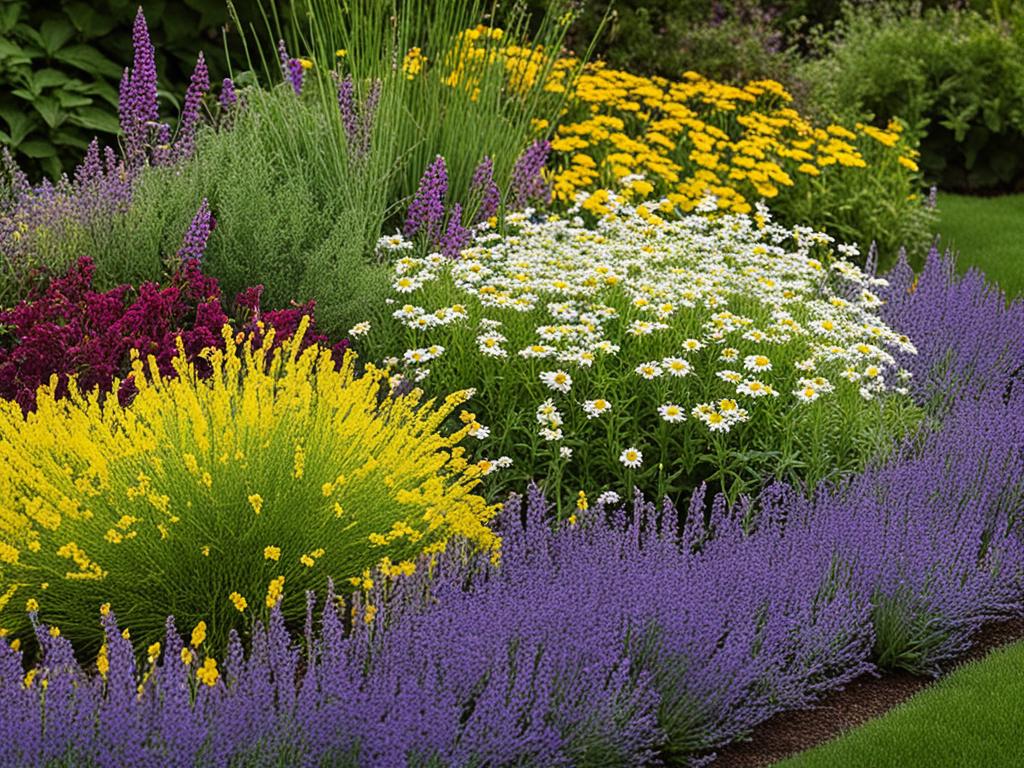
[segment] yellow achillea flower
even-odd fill
[[[258,494],[252,494],[248,496],[248,501],[256,515],[261,514],[263,502],[264,501],[262,496]]]
[[[199,621],[191,633],[191,646],[198,648],[206,638],[207,628],[205,621]]]
[[[277,561],[280,559],[281,551],[280,547],[274,546],[268,546],[264,548],[263,555],[265,560]]]

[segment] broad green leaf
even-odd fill
[[[16,145],[20,144],[36,125],[36,121],[24,111],[7,108],[0,111],[0,117],[3,117],[10,130],[11,142]]]
[[[115,134],[119,132],[120,126],[116,117],[108,111],[97,107],[92,106],[77,110],[68,117],[69,123],[86,129],[90,131]]]
[[[67,117],[67,113],[62,110],[56,98],[52,96],[46,96],[38,98],[32,104],[50,128],[56,128],[64,122]]]
[[[12,40],[5,38],[0,38],[0,57],[6,58],[9,57],[24,57],[24,50]]]
[[[89,39],[93,39],[105,36],[113,30],[117,23],[117,13],[100,13],[87,2],[71,2],[64,5],[64,12],[74,25],[76,29]]]
[[[87,96],[65,90],[60,90],[55,93],[60,105],[63,109],[70,110],[93,104],[93,99]]]
[[[111,78],[119,78],[122,73],[122,68],[91,46],[82,44],[73,44],[62,49],[53,57],[57,60],[88,72],[102,75]]]
[[[65,85],[69,79],[67,74],[58,70],[51,68],[46,68],[34,72],[32,78],[34,89],[40,90]]]
[[[41,139],[32,139],[18,144],[18,151],[30,157],[38,159],[42,158],[53,157],[57,154],[57,149],[52,143],[47,140]]]
[[[50,19],[43,22],[40,26],[39,32],[41,43],[49,56],[53,56],[74,36],[74,27],[65,19]]]

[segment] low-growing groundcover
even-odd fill
[[[1016,643],[955,671],[937,684],[914,697],[883,717],[860,728],[841,738],[777,764],[777,768],[829,768],[840,765],[849,768],[903,768],[907,766],[947,765],[1007,767],[1018,765],[1023,744],[1020,729],[1020,714],[1024,709],[1024,643]]]
[[[1024,306],[1007,303],[975,273],[958,279],[936,254],[918,279],[904,266],[890,277],[885,314],[919,339],[912,386],[919,395],[956,391],[938,428],[905,445],[889,460],[811,498],[780,484],[731,509],[720,497],[706,519],[699,493],[681,530],[671,506],[659,511],[639,500],[629,514],[607,499],[592,505],[581,498],[577,517],[552,528],[540,493],[508,503],[494,525],[503,537],[501,566],[454,546],[408,579],[378,578],[365,596],[355,595],[350,633],[329,590],[311,611],[304,637],[290,636],[275,609],[268,625],[256,624],[250,653],[234,640],[225,659],[208,658],[201,633],[182,641],[173,627],[139,666],[111,611],[105,617],[104,679],[73,664],[66,638],[38,625],[45,660],[26,677],[19,652],[1,642],[0,753],[9,763],[97,765],[176,761],[184,765],[275,764],[305,759],[356,765],[647,765],[660,759],[705,764],[712,752],[782,708],[808,705],[820,694],[876,666],[926,671],[963,651],[977,627],[994,616],[1023,613],[1024,390],[1019,384],[1024,336]]]

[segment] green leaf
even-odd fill
[[[56,128],[64,122],[68,115],[61,109],[57,99],[51,96],[45,96],[34,101],[33,105],[38,112],[50,128]]]
[[[87,96],[65,90],[60,90],[55,93],[61,107],[66,110],[72,110],[81,107],[93,104],[93,99]]]
[[[58,70],[50,68],[46,68],[34,72],[32,77],[33,89],[40,91],[43,89],[65,85],[69,79],[67,74]]]
[[[62,49],[53,57],[58,61],[68,64],[93,74],[97,74],[111,78],[119,78],[122,73],[122,68],[91,46],[82,44],[74,44]]]
[[[10,34],[14,29],[18,21],[22,8],[22,3],[18,2],[8,4],[0,8],[0,34]]]
[[[24,53],[23,49],[10,39],[0,38],[0,57],[6,58],[9,57],[17,57],[22,58],[24,57]]]
[[[4,109],[0,114],[4,119],[10,129],[11,143],[18,146],[32,130],[37,122],[24,111],[11,109]]]
[[[85,2],[71,2],[64,5],[64,13],[71,21],[79,32],[87,38],[92,39],[102,37],[109,34],[117,24],[117,14],[112,12],[104,13],[97,12],[91,5]]]
[[[74,36],[74,27],[65,19],[49,19],[40,25],[39,34],[42,44],[48,56],[53,56]]]
[[[18,150],[22,153],[30,157],[38,159],[57,156],[57,148],[49,141],[42,139],[33,139],[28,141],[23,142],[18,145]]]
[[[108,83],[104,81],[95,81],[97,82],[87,84],[83,87],[77,90],[82,94],[99,96],[112,106],[116,108],[118,103],[118,95],[117,90]]]
[[[69,123],[86,129],[90,131],[115,134],[119,132],[120,126],[117,118],[107,111],[97,107],[85,107],[71,114],[68,118]]]

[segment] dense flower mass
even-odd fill
[[[428,383],[440,392],[471,385],[481,393],[479,421],[493,431],[477,435],[490,456],[508,455],[517,469],[500,473],[509,487],[544,474],[565,486],[569,477],[590,491],[624,477],[655,494],[687,492],[715,471],[703,466],[710,454],[721,470],[731,451],[759,450],[780,457],[780,466],[799,454],[807,476],[820,478],[852,459],[840,446],[857,431],[867,432],[884,402],[909,404],[904,385],[910,374],[896,361],[895,353],[914,353],[913,343],[877,316],[885,280],[867,275],[847,260],[858,252],[806,227],[790,229],[774,224],[763,206],[752,216],[677,216],[670,200],[631,205],[613,192],[582,194],[567,217],[531,218],[530,212],[507,215],[505,236],[484,228],[454,263],[434,254],[417,258],[401,238],[382,239],[380,248],[395,260],[393,322],[361,339],[378,359],[395,358],[394,374]],[[647,463],[619,458],[628,446],[649,457]],[[407,339],[410,349],[395,348],[391,339]],[[639,472],[639,476],[622,476],[619,465]],[[584,217],[599,217],[591,228]]]
[[[68,393],[72,376],[81,392],[110,391],[116,378],[121,378],[122,401],[135,390],[129,375],[132,353],[154,357],[161,375],[173,375],[178,342],[204,375],[210,369],[200,355],[204,349],[223,348],[222,328],[228,320],[217,281],[204,275],[195,259],[184,262],[166,286],[146,282],[135,291],[126,284],[102,293],[93,289],[94,264],[84,256],[67,274],[53,280],[40,295],[30,297],[8,310],[0,311],[0,325],[6,334],[0,348],[0,396],[17,402],[26,411],[34,409],[37,389],[56,376],[54,395],[61,398]],[[237,330],[262,337],[264,330],[275,329],[278,342],[291,337],[303,315],[313,313],[312,303],[303,307],[263,312],[260,305],[261,285],[243,291],[234,304],[246,317]],[[329,343],[312,325],[303,338],[303,344]],[[344,339],[333,347],[339,358],[348,343]]]
[[[302,589],[323,586],[328,576],[370,582],[364,571],[377,564],[408,573],[418,552],[439,550],[453,534],[473,541],[496,556],[497,541],[485,525],[493,510],[472,492],[481,470],[467,463],[457,445],[470,427],[445,436],[437,428],[470,393],[458,392],[439,404],[425,403],[417,391],[381,400],[382,373],[372,368],[356,378],[352,354],[342,358],[339,371],[330,351],[316,345],[302,349],[307,317],[289,342],[274,344],[272,331],[237,346],[233,329],[224,327],[223,347],[201,353],[209,375],[203,378],[179,339],[172,378],[162,377],[156,358],[136,359],[131,372],[137,392],[128,407],[119,405],[116,393],[80,395],[72,382],[65,400],[48,386],[38,392],[35,412],[26,417],[15,403],[0,402],[0,624],[24,638],[29,631],[21,609],[29,601],[67,634],[89,646],[96,635],[89,625],[98,605],[110,602],[139,641],[155,642],[162,633],[167,606],[174,605],[178,621],[206,621],[213,646],[224,643],[229,629],[246,626],[236,594],[255,610],[275,605],[288,585],[284,613],[293,622],[302,614]]]

